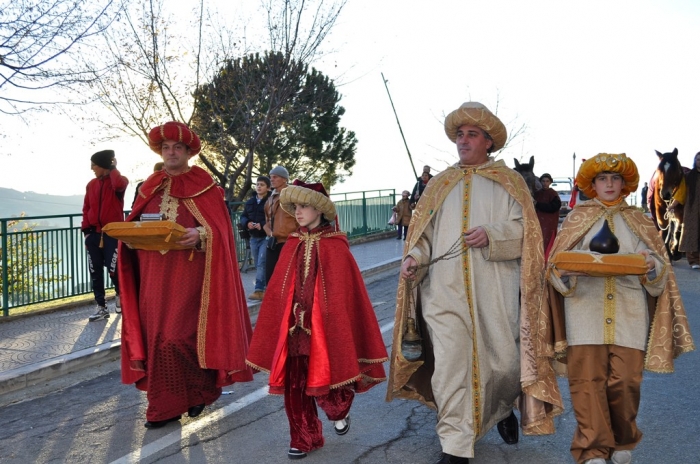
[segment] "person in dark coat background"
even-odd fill
[[[258,176],[256,184],[255,193],[245,204],[243,213],[241,215],[240,222],[243,227],[250,235],[250,247],[256,270],[255,286],[254,292],[247,298],[251,300],[262,300],[267,283],[266,276],[266,258],[267,250],[265,245],[267,236],[263,228],[266,222],[265,213],[265,204],[270,195],[271,182],[269,177],[265,176]]]

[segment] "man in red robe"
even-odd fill
[[[382,363],[387,360],[387,353],[372,305],[368,297],[361,274],[351,253],[345,233],[336,231],[334,223],[336,212],[322,185],[297,182],[281,191],[279,199],[281,207],[294,216],[301,227],[288,237],[262,303],[248,357],[248,364],[257,370],[270,373],[269,393],[284,395],[291,436],[288,458],[292,459],[306,458],[307,453],[324,445],[321,422],[318,417],[317,405],[325,412],[337,435],[344,435],[349,429],[349,412],[356,392],[360,394],[386,379]]]
[[[561,206],[561,200],[557,192],[550,187],[553,182],[551,175],[547,173],[543,173],[539,178],[543,188],[534,192],[535,206],[538,219],[542,230],[545,255],[546,260],[557,233],[559,218],[559,214]]]
[[[120,248],[119,274],[122,284],[123,321],[122,326],[122,381],[147,392],[148,401],[145,428],[158,428],[177,420],[187,411],[190,417],[196,417],[221,395],[221,387],[236,382],[252,380],[252,371],[244,364],[252,330],[237,262],[231,223],[221,190],[204,170],[187,162],[201,150],[198,136],[182,123],[169,122],[149,132],[150,148],[163,157],[164,170],[152,174],[139,189],[137,200],[127,221],[138,221],[142,214],[159,214],[187,229],[187,233],[176,243],[189,249],[151,251],[130,249],[122,242]]]

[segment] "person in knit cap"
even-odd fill
[[[345,435],[350,427],[349,412],[356,393],[364,392],[386,379],[382,363],[387,360],[387,354],[374,311],[355,260],[350,252],[346,234],[335,229],[336,211],[322,184],[307,184],[298,180],[280,193],[280,207],[295,217],[300,226],[297,231],[289,235],[262,304],[248,354],[248,364],[255,369],[269,373],[269,393],[283,395],[290,428],[290,447],[287,454],[290,459],[300,459],[324,445],[321,422],[318,417],[317,406],[325,412],[336,434]]]
[[[183,412],[194,418],[221,395],[221,386],[252,380],[252,370],[246,366],[245,359],[252,331],[239,270],[231,221],[224,199],[224,192],[204,169],[189,164],[189,160],[200,152],[201,146],[198,135],[186,125],[178,122],[168,122],[152,129],[148,135],[150,148],[162,157],[163,169],[150,175],[139,189],[137,199],[127,221],[139,221],[142,214],[157,214],[184,227],[187,231],[176,243],[186,249],[152,251],[128,248],[121,242],[119,271],[122,287],[122,381],[147,392],[146,428],[158,428],[180,419]]]
[[[287,212],[279,206],[279,199],[281,191],[286,188],[289,181],[289,174],[286,168],[282,166],[277,166],[270,171],[269,176],[272,188],[272,192],[264,206],[266,220],[263,229],[267,236],[266,248],[267,250],[265,261],[266,273],[266,282],[270,282],[282,249],[286,243],[288,235],[296,230],[299,225],[294,218],[294,215]]]
[[[548,342],[566,361],[572,404],[577,423],[570,452],[577,463],[605,464],[608,459],[614,464],[632,463],[632,451],[642,439],[636,420],[640,402],[640,387],[644,369],[660,373],[674,372],[673,359],[679,355],[694,349],[683,304],[672,267],[653,223],[644,213],[628,205],[624,199],[638,188],[639,176],[635,163],[624,154],[601,153],[583,162],[576,177],[577,186],[590,200],[578,204],[566,218],[552,248],[547,273],[548,283],[555,291],[546,291],[545,312],[553,338]],[[596,276],[557,268],[557,255],[564,251],[595,252],[594,238],[600,233],[610,236],[610,231],[619,243],[618,256],[628,254],[642,254],[648,272],[644,275],[624,275]]]
[[[416,399],[438,410],[437,429],[443,452],[438,462],[442,464],[463,464],[474,456],[474,444],[495,426],[505,443],[514,444],[519,440],[518,421],[512,409],[516,399],[521,398],[521,421],[525,434],[554,433],[553,416],[563,409],[553,369],[545,361],[536,327],[543,285],[544,257],[541,230],[530,193],[521,175],[489,154],[502,149],[507,139],[507,130],[499,118],[478,102],[466,102],[446,117],[444,126],[447,137],[457,145],[458,162],[431,178],[416,206],[406,242],[399,283],[387,398]],[[424,348],[419,359],[404,356],[402,345],[408,338],[409,319],[416,320]]]
[[[91,155],[91,169],[96,177],[87,184],[82,213],[81,230],[84,236],[90,274],[94,296],[97,305],[96,312],[89,317],[90,322],[109,318],[109,312],[106,305],[103,268],[107,268],[116,291],[115,306],[115,311],[120,312],[121,308],[119,280],[117,273],[117,239],[102,233],[102,227],[111,222],[124,222],[124,195],[128,185],[128,179],[122,175],[117,168],[117,161],[113,150],[103,150]]]

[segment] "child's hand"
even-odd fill
[[[648,271],[652,271],[655,267],[655,263],[652,257],[651,256],[651,250],[645,249],[647,250],[642,250],[638,253],[644,256]]]
[[[587,276],[589,275],[583,272],[576,271],[562,270],[564,269],[560,270],[559,271],[561,277],[570,276]]]

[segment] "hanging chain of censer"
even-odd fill
[[[401,347],[401,351],[404,358],[410,362],[417,361],[422,355],[422,339],[417,329],[416,321],[414,296],[413,291],[418,284],[410,285],[407,281],[404,287],[405,291],[404,298],[409,300],[409,308],[415,309],[406,312],[404,323],[405,331],[402,338]],[[435,258],[423,265],[419,265],[412,269],[416,271],[429,267],[439,261],[453,259],[461,256],[467,252],[468,248],[463,246],[463,238],[460,236],[450,248],[443,254]]]

